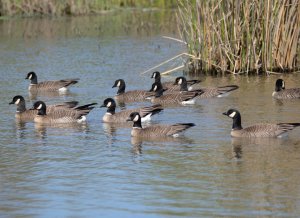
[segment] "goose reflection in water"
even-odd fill
[[[241,159],[245,154],[245,149],[247,153],[247,148],[256,148],[265,150],[266,149],[265,147],[271,148],[284,145],[287,139],[288,138],[276,138],[272,137],[258,138],[239,138],[233,137],[231,138],[232,150],[232,157],[229,159]]]
[[[53,129],[57,131],[57,129],[60,131],[67,131],[69,132],[73,130],[80,132],[90,133],[89,132],[89,127],[87,123],[72,123],[54,124],[47,124],[35,123],[35,128],[37,135],[38,138],[46,139],[47,137],[47,131],[50,131],[48,130]]]

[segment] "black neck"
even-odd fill
[[[142,128],[141,121],[141,119],[138,119],[138,121],[135,121],[133,125],[133,127]]]
[[[25,101],[21,101],[17,106],[17,112],[22,112],[26,111],[26,106]]]
[[[107,109],[107,113],[114,114],[115,114],[115,108],[117,107],[114,106],[112,106]]]
[[[186,80],[182,80],[182,83],[180,85],[180,91],[188,91],[187,81]]]
[[[240,114],[238,114],[233,118],[233,122],[232,129],[235,130],[239,130],[243,129],[241,123],[241,118]]]
[[[155,78],[155,82],[160,83],[161,83],[161,78],[162,77],[158,76]]]
[[[155,97],[161,97],[163,94],[164,90],[162,89],[155,91]]]
[[[42,108],[38,110],[38,115],[46,115],[46,107],[42,107]]]
[[[119,87],[117,94],[121,94],[125,92],[126,85],[125,84],[121,84]]]
[[[283,90],[285,89],[280,86],[275,86],[275,91],[278,92],[282,90]]]
[[[35,77],[31,79],[31,84],[37,84],[38,83],[37,78],[38,77]]]

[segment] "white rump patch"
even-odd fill
[[[37,108],[39,111],[41,109],[43,105],[41,103]]]
[[[133,120],[135,122],[137,122],[139,118],[139,114],[138,116],[137,114]]]
[[[31,80],[32,76],[32,74],[30,74],[28,79]]]
[[[234,112],[230,114],[229,117],[233,118],[234,116],[235,118],[236,112]]]
[[[151,119],[152,113],[150,113],[144,117],[141,118],[141,122],[146,122],[151,121]]]
[[[118,88],[121,84],[121,82],[119,80],[117,86]]]
[[[191,99],[191,100],[180,102],[184,105],[195,104],[195,99]]]
[[[179,85],[183,84],[182,83],[182,78],[180,78],[178,82]]]
[[[18,105],[21,99],[19,97],[15,103],[17,105]]]
[[[64,93],[68,91],[68,88],[66,87],[61,87],[63,88],[59,88],[59,92],[62,93]]]
[[[78,121],[76,122],[81,123],[86,121],[86,116],[83,116],[79,119],[76,120]]]
[[[192,91],[193,89],[193,87],[191,85],[189,88],[188,86],[188,91]]]

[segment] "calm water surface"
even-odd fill
[[[155,117],[152,123],[194,122],[197,126],[186,132],[185,137],[173,140],[137,141],[129,136],[131,128],[105,125],[100,121],[106,110],[97,106],[89,115],[87,125],[68,127],[40,127],[32,123],[18,124],[14,120],[15,107],[7,104],[19,93],[25,97],[29,108],[37,98],[52,103],[77,99],[82,104],[93,102],[101,104],[104,99],[115,94],[116,90],[111,88],[116,78],[124,78],[129,89],[149,89],[152,82],[150,78],[152,71],[140,77],[140,73],[184,51],[185,48],[176,42],[164,39],[161,35],[176,36],[175,17],[158,11],[154,12],[115,14],[91,17],[43,19],[28,19],[0,21],[1,104],[0,117],[1,122],[0,131],[0,217],[147,217],[218,217],[222,216],[263,217],[271,216],[288,217],[297,217],[300,213],[300,128],[295,130],[285,139],[235,140],[230,137],[232,121],[221,113],[232,107],[241,110],[243,126],[247,126],[256,122],[300,122],[300,100],[278,102],[270,97],[278,75],[263,77],[230,76],[223,78],[201,78],[203,86],[238,84],[241,88],[225,98],[204,100],[194,106],[166,108],[162,113]],[[27,73],[32,70],[36,72],[40,80],[71,78],[80,78],[80,82],[72,88],[69,94],[61,96],[30,96],[27,90],[28,81],[24,79]],[[300,75],[290,75],[283,77],[288,87],[300,86]],[[181,59],[157,69],[163,71],[181,65]],[[183,73],[178,71],[162,80],[172,80]],[[127,108],[150,104],[146,102],[126,105]]]

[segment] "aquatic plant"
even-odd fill
[[[299,58],[300,48],[300,0],[268,0],[264,1],[252,0],[233,0],[229,1],[221,0],[194,0],[190,1],[182,0],[178,0],[178,14],[179,27],[182,39],[186,42],[189,57],[186,64],[191,72],[231,73],[259,73],[264,72],[268,73],[277,72],[292,72],[300,69],[300,62]]]

